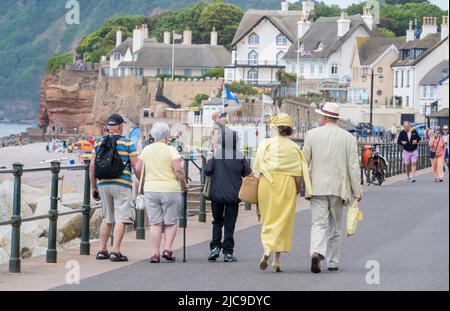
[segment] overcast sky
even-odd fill
[[[361,2],[358,0],[323,0],[325,3],[330,4],[337,4],[343,8],[344,8],[353,3]],[[440,7],[445,10],[448,10],[448,0],[430,0],[428,1],[439,6]],[[292,1],[290,2],[294,2],[296,1]]]

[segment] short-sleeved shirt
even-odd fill
[[[96,182],[98,186],[111,185],[124,186],[122,187],[132,188],[132,180],[131,165],[130,158],[138,156],[138,151],[137,153],[136,147],[132,141],[125,137],[121,136],[116,141],[116,147],[119,154],[125,166],[121,176],[119,178],[111,179],[100,179]],[[94,145],[94,149],[97,154],[99,152],[99,148],[105,137],[101,137],[96,140]]]
[[[181,192],[181,185],[177,177],[173,168],[172,161],[181,158],[175,147],[160,142],[156,142],[144,148],[139,158],[143,161],[145,170],[144,192]]]

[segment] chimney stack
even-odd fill
[[[144,41],[146,39],[148,39],[148,28],[147,24],[142,24],[142,32]]]
[[[441,32],[441,41],[448,37],[449,33],[448,22],[449,17],[448,16],[444,16],[442,17]]]
[[[364,22],[368,27],[371,31],[373,30],[374,18],[372,14],[370,14],[370,11],[368,6],[366,4],[363,9],[363,14],[361,17]]]
[[[415,40],[415,32],[413,28],[413,22],[411,21],[410,20],[408,30],[406,32],[406,42],[412,41]]]
[[[183,35],[183,44],[187,45],[191,45],[192,43],[192,32],[190,28],[188,27],[184,30]]]
[[[298,29],[298,38],[301,39],[304,35],[310,28],[311,26],[311,22],[308,21],[303,18],[298,22],[297,21]]]
[[[123,34],[120,27],[119,27],[116,33],[116,47],[118,47],[122,42],[122,34]]]
[[[171,42],[170,43],[171,39],[171,33],[168,31],[164,31],[163,38],[164,38],[163,41],[164,44],[170,44]]]
[[[342,10],[340,18],[337,21],[338,27],[337,36],[340,37],[344,36],[350,29],[350,25],[351,21],[347,18],[347,14],[344,10],[343,12]]]
[[[142,48],[144,40],[142,28],[141,30],[137,25],[136,27],[133,31],[133,53],[134,53]]]
[[[211,33],[210,43],[212,46],[216,46],[218,43],[218,34],[215,28],[215,27],[214,25]]]
[[[308,20],[310,15],[313,10],[314,12],[314,2],[312,1],[302,1],[302,8],[304,19]]]
[[[289,1],[282,1],[281,4],[281,11],[286,12],[289,10]]]
[[[423,17],[422,30],[420,37],[420,39],[422,39],[429,34],[432,34],[437,33],[437,18],[435,17]]]

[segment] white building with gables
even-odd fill
[[[307,19],[314,6],[313,2],[309,1],[303,1],[303,11],[297,11],[289,10],[289,2],[284,0],[281,4],[281,10],[255,10],[251,9],[246,11],[235,34],[231,45],[232,49],[232,62],[225,67],[225,81],[228,82],[241,80],[252,84],[256,86],[265,86],[270,85],[276,82],[276,74],[277,70],[285,68],[285,64],[284,57],[290,47],[296,39],[298,35],[298,23],[300,20]]]

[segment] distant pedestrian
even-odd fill
[[[222,133],[221,146],[215,150],[212,158],[208,160],[206,167],[206,175],[211,177],[211,183],[210,196],[212,203],[212,210],[213,222],[212,239],[210,245],[210,254],[207,260],[214,261],[220,256],[221,249],[224,255],[224,262],[232,262],[237,261],[234,255],[234,236],[235,226],[238,215],[240,201],[238,196],[242,183],[243,178],[251,173],[251,169],[247,160],[238,149],[237,132],[231,132],[232,134],[229,140],[224,133]],[[222,231],[224,227],[224,237],[222,241]]]
[[[90,167],[90,173],[91,185],[94,199],[102,201],[102,209],[103,221],[100,228],[100,249],[97,254],[96,259],[100,260],[109,259],[115,262],[128,261],[128,258],[121,253],[120,249],[126,226],[134,223],[134,219],[135,213],[130,203],[132,191],[131,167],[135,170],[137,176],[139,177],[140,171],[136,169],[137,161],[137,152],[132,141],[122,135],[125,121],[120,115],[114,114],[108,118],[107,122],[108,134],[96,140],[92,153]],[[114,239],[113,250],[109,253],[107,249],[107,242],[110,236],[113,223],[114,225]]]
[[[396,124],[394,123],[390,130],[390,136],[391,134],[390,140],[392,144],[394,142],[398,132],[398,128]]]
[[[429,142],[430,151],[434,155],[431,159],[432,163],[434,182],[443,182],[444,176],[444,172],[445,148],[446,150],[445,142],[442,136],[441,137],[440,129],[436,128],[432,137]]]
[[[339,106],[335,103],[327,103],[319,110],[315,111],[321,115],[320,122],[322,126],[307,133],[305,139],[303,151],[307,162],[310,166],[312,189],[310,200],[311,213],[312,217],[310,250],[311,260],[311,271],[316,274],[321,272],[321,261],[326,259],[328,271],[339,271],[340,251],[344,217],[344,206],[352,204],[355,200],[360,201],[362,197],[359,172],[360,172],[356,139],[346,131],[337,126],[337,122],[339,118]]]
[[[144,165],[144,174],[143,178],[145,206],[151,227],[150,228],[150,238],[152,250],[152,254],[150,260],[151,263],[159,263],[161,255],[161,242],[163,232],[165,236],[164,248],[161,257],[170,262],[177,260],[173,254],[173,242],[176,236],[177,230],[177,222],[181,208],[182,196],[182,191],[187,191],[189,187],[184,174],[183,163],[179,153],[173,146],[168,145],[170,140],[170,128],[166,123],[158,122],[152,126],[150,133],[154,140],[154,142],[143,149],[136,169],[140,171]]]
[[[421,139],[417,132],[411,125],[409,121],[405,121],[403,130],[399,134],[397,144],[403,146],[403,151],[402,156],[406,171],[407,177],[407,182],[415,183],[416,181],[415,177],[416,171],[416,165],[418,158],[418,145]]]
[[[277,132],[277,136],[263,140],[258,148],[253,168],[254,172],[259,173],[258,198],[258,206],[260,214],[260,220],[262,224],[261,237],[264,253],[260,262],[260,269],[265,270],[268,266],[268,261],[271,254],[275,252],[272,264],[272,272],[281,272],[280,262],[281,252],[291,252],[297,198],[301,188],[302,179],[305,185],[306,193],[311,193],[311,188],[307,163],[298,145],[289,138],[293,133],[293,118],[287,114],[283,113],[271,117],[270,124]]]

